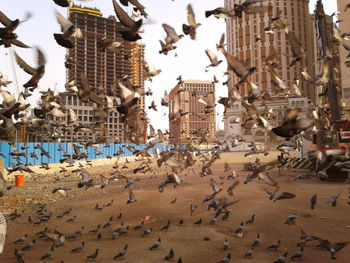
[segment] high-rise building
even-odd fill
[[[350,120],[350,76],[349,78],[350,72],[350,58],[348,57],[349,53],[343,46],[343,44],[348,46],[350,45],[350,41],[344,41],[339,47],[340,67],[341,77],[342,101],[345,104],[343,110],[345,114],[344,118]],[[349,32],[350,26],[350,8],[346,8],[350,1],[342,0],[338,0],[338,11],[341,13],[337,20],[341,21],[339,24],[339,28],[341,33]]]
[[[261,3],[256,3],[253,5],[260,5],[269,6],[265,12],[250,14],[243,12],[242,18],[234,17],[226,20],[226,27],[227,51],[241,61],[245,62],[249,67],[256,67],[257,69],[251,76],[251,81],[261,88],[271,91],[275,90],[274,85],[275,80],[273,74],[266,69],[265,63],[268,56],[275,52],[277,58],[275,70],[276,76],[284,82],[286,87],[290,87],[298,81],[302,97],[289,95],[287,101],[282,94],[270,92],[274,99],[273,101],[265,101],[265,106],[258,103],[255,106],[260,113],[267,112],[268,110],[273,111],[274,118],[270,119],[270,124],[274,127],[280,124],[284,116],[285,111],[290,107],[297,107],[307,110],[309,101],[316,102],[316,94],[314,86],[310,82],[303,79],[300,72],[306,69],[310,76],[314,76],[314,68],[313,64],[315,55],[314,51],[314,36],[309,11],[308,1],[304,0],[268,0]],[[248,140],[255,140],[264,142],[280,140],[274,134],[260,127],[246,125],[242,128],[242,122],[244,122],[244,114],[245,110],[240,103],[234,103],[231,108],[226,108],[225,119],[225,138],[231,138],[234,136],[242,137]],[[293,34],[305,52],[303,60],[292,63],[295,58],[292,57],[291,42],[286,32],[286,28],[288,28],[288,32]],[[287,26],[271,31],[269,27],[273,18],[278,19],[281,23]],[[239,93],[243,96],[247,96],[250,86],[247,82],[239,86]],[[241,0],[225,0],[225,7],[229,9],[233,9],[235,4],[241,4]],[[231,91],[240,80],[236,75],[232,75],[229,84],[229,91]],[[235,120],[239,120],[238,124]]]
[[[174,86],[169,95],[169,114],[170,122],[169,126],[170,130],[170,144],[211,144],[215,142],[216,136],[216,127],[215,92],[215,84],[210,81],[188,80]]]
[[[68,50],[67,54],[72,59],[76,61],[77,64],[67,70],[67,82],[75,80],[78,86],[80,85],[80,73],[84,72],[93,91],[101,96],[105,95],[114,96],[120,95],[120,91],[116,84],[121,79],[126,75],[137,85],[144,87],[143,76],[142,70],[135,70],[143,59],[144,53],[144,46],[141,44],[128,42],[123,40],[118,32],[123,28],[122,24],[116,21],[114,15],[107,18],[102,17],[102,13],[97,9],[74,6],[69,9],[69,19],[76,27],[80,28],[84,36],[83,38],[72,40],[74,47]],[[68,130],[65,134],[64,141],[68,141],[83,142],[87,139],[95,141],[127,141],[126,134],[127,125],[121,120],[120,115],[116,110],[110,111],[105,111],[96,104],[91,102],[85,103],[79,100],[78,96],[70,93],[63,93],[62,98],[63,104],[74,110],[78,117],[78,124],[83,124],[92,129],[86,130]],[[122,43],[117,52],[99,50],[99,43],[105,36],[110,40]],[[142,98],[139,107],[144,110],[144,98]]]
[[[255,66],[258,70],[251,76],[251,80],[260,87],[264,89],[272,89],[272,77],[270,73],[265,70],[263,66],[266,59],[274,48],[278,58],[278,67],[276,71],[277,76],[287,84],[285,85],[291,85],[295,79],[300,79],[300,72],[303,68],[307,69],[310,75],[313,75],[313,58],[312,45],[313,37],[310,33],[310,19],[308,1],[304,0],[268,0],[261,3],[257,3],[254,5],[270,5],[269,11],[253,14],[248,14],[243,12],[242,18],[234,17],[226,20],[226,30],[227,48],[228,52],[252,67]],[[294,33],[297,38],[306,52],[306,58],[290,67],[293,60],[291,56],[290,45],[284,30],[277,30],[273,33],[266,34],[264,29],[267,28],[272,18],[278,16],[280,11],[280,21],[287,21],[289,31]],[[300,82],[300,88],[303,96],[313,99],[315,96],[313,89],[307,81]],[[242,0],[225,0],[225,7],[229,9],[233,9],[235,4],[241,4]],[[242,95],[246,95],[248,87],[246,83],[239,88]],[[239,79],[235,75],[231,78],[234,85],[238,83]]]

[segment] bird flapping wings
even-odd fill
[[[11,21],[4,13],[0,11],[0,22],[6,27],[11,24]]]
[[[187,5],[188,17],[187,15],[189,25],[196,25],[195,19],[195,15],[193,11],[192,5],[190,4]]]
[[[128,28],[132,28],[135,24],[135,21],[129,17],[129,16],[120,6],[116,1],[117,0],[113,0],[113,6],[116,14],[119,20],[124,26]]]
[[[56,10],[53,12],[55,12],[55,16],[57,21],[60,25],[61,26],[61,30],[62,32],[66,32],[73,24],[68,20],[60,13]]]
[[[16,59],[17,62],[20,67],[27,73],[31,75],[34,75],[36,72],[36,70],[27,64],[16,52],[15,50],[14,52]]]

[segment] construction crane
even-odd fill
[[[9,49],[9,53],[10,57],[11,67],[14,83],[16,88],[17,96],[18,97],[20,93],[20,90],[18,82],[16,70],[15,65],[15,60],[14,55],[13,48],[12,45]],[[19,142],[26,142],[26,131],[27,129],[26,124],[22,123],[21,122],[20,129],[20,133],[19,138],[16,138],[16,140],[19,139]],[[26,91],[25,94],[27,93]]]
[[[99,136],[98,141],[101,143],[105,143],[106,141],[106,135],[104,121],[104,106],[102,103],[99,107],[99,122],[100,120],[99,127]],[[101,50],[103,51],[100,51],[100,81],[99,86],[100,94],[99,94],[101,99],[105,98],[104,97],[103,78],[103,65],[105,54],[105,50]]]

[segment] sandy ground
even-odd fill
[[[20,249],[35,237],[38,243],[30,250],[24,252],[25,262],[41,262],[40,258],[50,249],[52,243],[33,235],[46,227],[57,230],[68,236],[84,226],[83,234],[74,240],[67,240],[64,246],[56,248],[52,257],[43,262],[87,262],[86,256],[94,253],[97,247],[101,250],[95,262],[116,262],[112,259],[128,244],[128,251],[120,261],[134,263],[147,263],[166,262],[164,258],[172,247],[175,253],[174,263],[181,257],[184,263],[217,262],[231,252],[232,262],[272,262],[288,251],[290,257],[300,250],[296,245],[299,241],[301,229],[312,235],[335,242],[350,241],[350,226],[349,185],[339,182],[318,182],[315,178],[294,182],[295,174],[306,173],[301,171],[284,171],[280,177],[276,169],[271,175],[279,184],[280,190],[294,193],[297,198],[271,202],[264,190],[274,188],[259,181],[255,180],[247,184],[242,184],[249,172],[242,171],[244,163],[255,159],[244,158],[242,153],[225,153],[212,166],[213,176],[199,177],[200,164],[198,160],[192,172],[192,168],[180,174],[184,182],[176,188],[168,185],[161,194],[157,188],[165,173],[164,169],[155,169],[154,173],[131,175],[137,180],[132,187],[137,203],[127,204],[128,192],[124,187],[124,181],[113,182],[104,189],[94,188],[86,191],[77,188],[78,175],[59,175],[57,179],[47,176],[35,182],[27,177],[22,188],[18,187],[8,192],[6,196],[0,199],[1,212],[7,214],[16,208],[20,211],[24,210],[22,216],[14,221],[8,221],[8,236],[3,254],[0,255],[0,262],[15,262],[14,249]],[[225,160],[237,173],[240,183],[235,190],[235,196],[231,197],[225,191],[233,182],[223,178],[222,190],[216,198],[226,197],[228,201],[239,200],[237,204],[230,207],[231,212],[228,219],[222,220],[220,215],[215,225],[208,224],[216,212],[207,210],[207,203],[201,204],[204,197],[212,192],[209,184],[211,177],[220,182],[219,176],[227,176],[232,172],[223,172]],[[317,240],[307,243],[302,262],[333,262],[328,251],[316,248]],[[47,214],[52,212],[53,216],[48,222],[35,225],[28,223],[29,215],[36,221],[35,211],[38,207],[38,203],[47,203]],[[245,225],[243,238],[235,237],[232,232],[239,226],[241,221],[247,221],[254,213],[256,217],[253,225]],[[113,216],[112,226],[101,230],[102,240],[97,240],[97,235],[88,232],[99,224],[103,225]],[[107,175],[112,169],[110,165],[88,168],[89,173],[94,174],[97,182],[99,173]],[[127,235],[111,239],[112,233],[122,222],[131,229]],[[337,253],[337,262],[350,262],[350,244]],[[258,232],[261,237],[261,242],[255,249],[254,255],[249,259],[245,259],[244,254],[249,250]],[[64,185],[72,188],[67,197],[50,193],[58,185]],[[285,226],[283,223],[287,217],[296,213],[300,215],[295,224]],[[330,196],[341,193],[336,208],[327,203]],[[132,230],[145,216],[150,216],[150,220],[146,222],[142,230]],[[282,244],[278,251],[268,251],[266,248],[280,239]],[[159,238],[163,239],[160,248],[149,252],[149,247]],[[318,198],[315,210],[310,210],[310,198],[316,193]],[[70,253],[71,249],[79,245],[84,240],[85,246],[80,253]],[[100,211],[94,209],[97,202],[100,206],[114,199],[114,203]],[[13,243],[27,232],[29,238],[22,245]],[[72,208],[71,214],[61,219],[55,218],[68,208]],[[140,237],[146,228],[153,228],[149,237]],[[159,231],[169,219],[172,224],[167,231]],[[190,215],[190,200],[199,207]],[[229,242],[229,250],[223,251],[223,243],[226,237]],[[74,215],[78,217],[71,224],[65,221]],[[276,155],[259,158],[263,161],[274,159]],[[200,218],[203,222],[199,227],[192,224]],[[177,225],[181,218],[185,223],[181,226]],[[128,174],[128,169],[122,169],[123,173]],[[137,164],[128,164],[129,169]],[[175,205],[169,202],[176,198]],[[122,219],[116,218],[122,212]]]

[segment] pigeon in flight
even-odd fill
[[[140,19],[138,21],[134,21],[120,6],[116,1],[117,0],[112,0],[113,2],[114,10],[116,14],[116,15],[120,21],[127,29],[128,30],[124,30],[120,31],[121,34],[123,39],[127,41],[136,41],[142,38],[139,34],[138,34],[144,20]]]
[[[32,75],[32,77],[28,82],[23,85],[26,89],[27,88],[33,87],[31,89],[32,92],[35,88],[37,88],[39,81],[44,75],[45,71],[45,67],[46,61],[45,57],[41,50],[38,48],[36,48],[37,52],[37,67],[35,68],[31,67],[15,52],[14,51],[16,59],[16,60],[19,66],[20,67],[27,73],[31,75]]]
[[[211,63],[211,64],[206,67],[206,68],[211,67],[215,67],[219,65],[222,61],[223,60],[218,60],[218,59],[215,53],[214,54],[211,50],[207,49],[206,48],[205,52],[209,59]]]
[[[189,4],[187,6],[188,18],[187,16],[189,25],[183,24],[182,28],[185,35],[190,35],[191,39],[195,40],[196,36],[196,29],[201,25],[200,23],[196,23],[195,19],[195,15],[193,11],[192,6],[193,5]]]
[[[207,18],[212,15],[218,19],[221,18],[229,19],[228,18],[232,17],[232,12],[230,12],[230,10],[224,7],[219,7],[212,10],[205,11],[205,17]]]
[[[145,11],[145,7],[141,4],[140,4],[138,0],[120,0],[120,3],[124,5],[124,6],[128,6],[128,3],[130,3],[134,6],[134,10],[136,11],[140,11],[141,15],[142,14],[146,19],[148,15]]]
[[[57,22],[60,24],[62,33],[64,34],[59,34],[55,33],[54,36],[55,39],[58,44],[66,48],[74,48],[73,44],[70,40],[71,37],[78,38],[83,38],[83,35],[80,29],[75,27],[72,22],[68,20],[61,14],[56,10],[55,9],[55,14]]]
[[[18,40],[17,41],[17,36],[14,32],[20,23],[24,22],[30,18],[31,14],[28,13],[25,19],[21,21],[19,19],[11,20],[2,12],[0,10],[0,22],[5,26],[4,28],[0,28],[0,46],[3,45],[7,48],[11,46],[11,44],[24,48],[29,48],[29,46]]]

